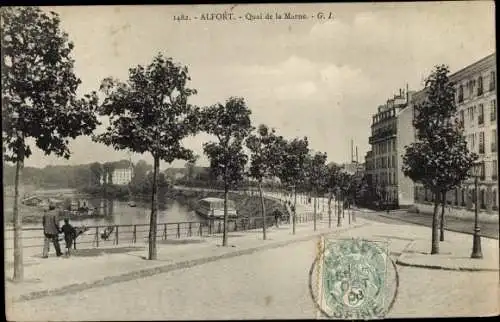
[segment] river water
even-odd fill
[[[110,199],[104,199],[90,198],[85,200],[90,206],[97,209],[98,217],[79,220],[71,218],[71,221],[77,222],[81,225],[107,225],[111,224],[120,225],[149,224],[151,209],[151,200],[136,201],[136,207],[130,207],[126,201]],[[204,219],[187,207],[175,200],[170,199],[158,200],[159,206],[157,223],[188,222],[199,222]]]
[[[94,218],[84,218],[80,219],[72,216],[70,222],[80,225],[92,226],[95,225],[108,225],[112,224],[119,225],[149,224],[151,209],[151,201],[149,197],[142,200],[136,199],[136,207],[130,207],[127,201],[123,201],[115,199],[105,199],[79,195],[67,195],[63,198],[71,198],[73,201],[80,200],[80,204],[86,203],[90,208],[95,208],[98,216]],[[158,196],[158,223],[187,222],[203,222],[205,220],[188,207],[174,199]],[[32,220],[25,223],[23,227],[38,227],[41,223],[41,219],[43,212],[40,208],[20,205],[20,210],[23,214],[24,218],[31,217]],[[4,210],[10,218],[12,214],[13,196],[4,196]],[[60,199],[57,195],[50,197]],[[11,221],[6,226],[11,226]]]

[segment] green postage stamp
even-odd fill
[[[321,238],[318,247],[318,257],[315,264],[316,282],[316,300],[322,315],[337,319],[372,319],[383,318],[387,310],[386,306],[387,276],[389,259],[388,254],[388,243],[383,241],[373,241],[362,239],[333,239]]]

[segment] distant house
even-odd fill
[[[113,184],[118,185],[126,185],[130,183],[132,181],[133,171],[132,167],[128,167],[122,167],[114,169],[112,175],[112,180]]]

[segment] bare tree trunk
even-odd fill
[[[318,230],[317,229],[317,227],[316,212],[317,214],[316,209],[316,193],[314,193],[314,197],[312,198],[314,198],[313,203],[314,201],[313,208],[313,215],[314,231]]]
[[[296,228],[296,213],[297,197],[297,193],[295,189],[295,187],[293,192],[294,194],[294,205],[292,217],[292,231],[295,236]]]
[[[337,227],[341,227],[342,225],[342,220],[341,215],[342,217],[341,202],[340,193],[338,194],[337,203],[337,208],[338,214]]]
[[[434,203],[434,207],[432,225],[432,237],[431,250],[431,254],[438,254],[439,252],[438,230],[439,226],[439,217],[438,213],[439,201],[439,193],[437,192],[433,194],[435,194]]]
[[[260,195],[261,203],[261,208],[263,220],[263,240],[266,240],[266,222],[267,224],[266,218],[266,214],[265,203],[263,193],[262,184],[260,181],[258,186]]]
[[[328,202],[328,216],[329,224],[329,228],[331,228],[331,212],[332,214],[331,205],[332,198],[332,194],[330,191]]]
[[[23,166],[23,161],[18,161],[16,163],[15,181],[14,204],[13,208],[14,226],[14,271],[13,280],[20,283],[24,278],[23,253],[22,244],[22,215],[19,211],[18,207],[19,201],[19,184],[21,173]],[[24,154],[21,159],[23,160]]]
[[[228,209],[227,205],[228,201],[228,192],[229,190],[228,185],[229,184],[225,183],[224,188],[224,210],[223,229],[223,244],[221,244],[225,247],[228,246],[228,233],[227,229],[228,217]]]
[[[444,241],[444,221],[445,209],[446,197],[446,193],[444,192],[442,192],[442,206],[440,220],[440,241]]]
[[[156,238],[157,232],[157,207],[158,209],[157,190],[158,181],[157,179],[159,167],[159,157],[153,155],[154,159],[153,174],[152,199],[151,212],[150,220],[149,243],[149,260],[156,260],[157,258]]]

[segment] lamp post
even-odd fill
[[[332,194],[333,190],[332,188],[328,188],[329,197],[328,202],[328,218],[329,228],[331,228],[331,206]]]
[[[472,173],[474,177],[474,192],[475,196],[474,197],[475,204],[474,213],[475,211],[474,227],[473,244],[471,258],[475,259],[479,259],[483,258],[482,252],[481,243],[480,229],[478,221],[478,204],[479,196],[478,185],[478,181],[481,170],[482,162],[476,162],[472,167]]]

